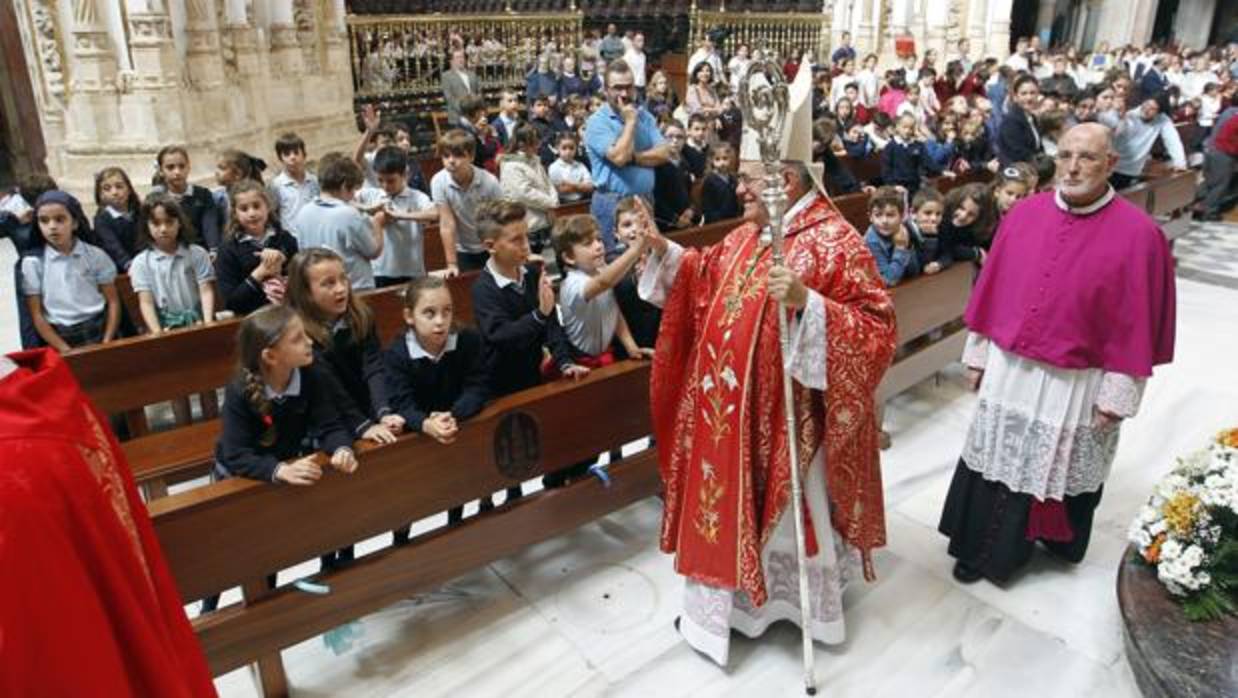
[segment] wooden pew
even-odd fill
[[[144,333],[148,331],[141,313],[139,297],[134,290],[129,276],[125,273],[118,273],[114,282],[122,307],[139,333]]]
[[[132,413],[147,406],[186,395],[216,389],[228,383],[235,370],[235,336],[241,320],[234,319],[178,330],[155,336],[135,337],[67,352],[65,360],[96,405],[106,413]],[[166,495],[168,484],[200,476],[209,470],[214,446],[220,427],[217,419],[150,434],[145,433],[122,444],[136,480],[151,499]],[[374,310],[378,333],[384,345],[404,331],[400,286],[362,294]],[[458,323],[472,325],[471,287],[477,271],[448,280]]]
[[[877,391],[877,402],[881,403],[908,389],[959,359],[968,331],[959,323],[966,308],[976,271],[972,264],[958,263],[935,275],[916,277],[892,288],[891,292],[895,305],[900,353],[886,373]],[[929,338],[935,331],[941,335]]]
[[[1146,211],[1150,209],[1151,205],[1151,196],[1152,186],[1147,182],[1140,182],[1119,192],[1121,196],[1139,208]]]
[[[647,405],[648,364],[629,362],[597,371],[580,384],[557,382],[500,400],[464,426],[459,443],[445,449],[417,435],[404,435],[396,445],[380,448],[360,444],[362,471],[352,478],[330,473],[312,489],[279,488],[240,479],[211,484],[149,503],[156,528],[186,602],[239,585],[244,589],[246,602],[199,619],[194,623],[214,672],[219,673],[256,661],[268,696],[286,691],[278,650],[419,591],[430,590],[460,574],[658,492],[654,455],[647,451],[619,462],[611,472],[616,484],[606,491],[591,481],[528,498],[502,510],[426,536],[405,547],[387,549],[320,579],[333,589],[327,596],[310,596],[284,588],[269,592],[261,581],[268,572],[394,528],[650,433]],[[235,321],[125,342],[146,342],[147,361],[129,363],[174,371],[176,390],[226,382],[231,373]],[[151,372],[117,370],[121,343],[69,355],[70,364],[102,405],[124,405],[125,393],[155,400],[166,385],[136,383]],[[152,474],[176,473],[189,445],[197,442],[200,467],[206,467],[219,423],[209,422],[142,439],[125,446],[140,480],[149,482]],[[514,477],[497,470],[502,454],[528,451],[500,445],[513,433],[506,419],[514,413],[527,414],[538,428],[571,422],[582,426],[540,443],[533,465]],[[367,293],[385,340],[402,331],[398,288]],[[281,525],[350,501],[367,505],[310,532]],[[682,244],[712,244],[736,226],[733,220],[677,233]],[[452,281],[461,316],[468,316],[466,283]],[[916,301],[922,289],[911,284],[895,302]],[[907,323],[899,340],[923,334],[917,326]],[[962,265],[938,278],[946,282],[965,269]],[[187,373],[199,382],[187,386]],[[932,354],[917,354],[920,364]]]
[[[861,236],[865,235],[869,226],[869,194],[865,192],[857,192],[833,198],[833,202],[845,219],[852,224]]]
[[[1173,173],[1165,177],[1147,182],[1148,188],[1149,200],[1146,210],[1160,225],[1166,237],[1172,243],[1177,238],[1189,232],[1191,224],[1191,208],[1194,202],[1198,185],[1198,173],[1192,170]]]
[[[241,319],[236,319],[173,331],[157,337],[139,337],[81,349],[65,355],[72,370],[100,408],[106,412],[142,415],[145,406],[224,386],[235,372],[235,335]],[[142,486],[149,500],[165,496],[170,485],[208,473],[220,427],[217,419],[150,434],[144,428],[138,437],[122,443],[137,482]],[[384,346],[405,329],[402,314],[401,286],[361,293],[374,312],[378,332]],[[478,272],[470,272],[448,281],[458,324],[472,325],[471,289]],[[736,221],[723,221],[686,232],[696,241],[683,244],[711,244],[736,225]],[[587,201],[556,208],[557,216],[588,209]],[[436,240],[426,240],[426,251],[441,247]]]
[[[865,158],[857,159],[846,156],[838,158],[840,161],[862,185],[871,184],[880,178],[881,172],[881,160],[879,154],[875,153]]]
[[[226,384],[234,372],[234,336],[240,320],[230,320],[211,325],[175,331],[157,338],[137,338],[85,349],[67,355],[71,366],[100,408],[108,412],[140,411],[144,406],[186,394],[212,390]],[[148,498],[164,497],[169,485],[207,473],[219,427],[217,419],[186,427],[139,437],[123,444],[138,482],[145,488]],[[399,287],[363,293],[375,313],[379,334],[385,344],[404,330]],[[738,221],[725,221],[673,233],[672,238],[687,246],[702,246],[714,243],[735,227]],[[459,323],[470,324],[472,318],[470,289],[474,275],[467,275],[449,281]],[[852,224],[867,225],[867,194],[857,194],[835,200]],[[921,353],[917,365],[926,365],[930,357],[941,358],[950,352],[943,346],[933,355]],[[588,204],[574,204],[557,210],[561,212],[582,209]],[[437,240],[426,240],[426,250],[438,248]],[[910,290],[902,295],[915,298]],[[944,359],[937,367],[950,363]]]
[[[341,570],[316,577],[332,591],[325,596],[307,595],[286,587],[267,591],[261,581],[268,573],[436,513],[642,437],[652,431],[647,408],[649,364],[627,361],[596,371],[579,383],[559,381],[503,398],[463,425],[458,443],[445,448],[419,435],[404,435],[393,446],[358,445],[361,467],[352,477],[329,472],[312,488],[283,488],[241,479],[224,481],[150,502],[151,517],[185,602],[237,586],[244,589],[245,602],[196,619],[193,624],[215,675],[258,661],[267,695],[286,692],[278,651],[413,594],[428,591],[464,573],[659,492],[655,454],[647,449],[612,465],[613,487],[605,488],[591,480],[528,497],[500,509],[415,539],[407,546],[382,549]],[[970,288],[970,267],[960,264],[938,276],[911,283],[894,293],[902,320],[904,307],[928,311],[924,317],[905,322],[899,333],[900,343],[919,337],[959,311],[955,298]],[[914,384],[930,361],[953,361],[958,349],[942,358],[927,349],[892,369],[878,396],[884,398],[896,383]],[[285,523],[340,508],[343,501],[366,503],[311,529],[287,527]],[[735,226],[729,222],[687,232],[683,243],[714,243]],[[554,438],[541,439],[546,430],[565,423],[574,428],[553,431]],[[523,444],[517,435],[532,433]]]
[[[660,486],[652,450],[627,457],[611,467],[612,485],[606,489],[592,479],[526,497],[514,504],[415,539],[406,546],[386,548],[317,579],[332,589],[327,595],[307,595],[286,586],[269,591],[262,580],[270,572],[397,527],[643,437],[651,431],[647,407],[649,364],[629,361],[597,370],[580,382],[560,381],[501,399],[462,426],[457,442],[447,448],[418,435],[407,435],[388,447],[359,446],[360,470],[349,477],[328,470],[320,482],[309,488],[278,487],[241,479],[228,480],[152,502],[149,510],[167,560],[186,603],[240,584],[246,601],[196,619],[193,624],[214,675],[258,661],[265,695],[286,694],[279,650],[414,594],[431,590],[459,575],[656,494]],[[289,526],[288,521],[319,520],[316,526]],[[324,511],[342,514],[323,518]]]

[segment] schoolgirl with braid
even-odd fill
[[[222,417],[222,432],[215,449],[214,479],[238,477],[292,485],[314,485],[323,474],[313,455],[320,450],[330,455],[329,464],[341,472],[352,473],[358,468],[351,437],[341,423],[335,407],[335,389],[330,386],[330,378],[313,363],[312,343],[297,312],[283,305],[268,305],[246,317],[238,332],[239,365],[235,379],[226,387]],[[323,571],[352,560],[352,546],[320,556]],[[218,593],[202,599],[201,613],[216,611],[219,601]],[[275,574],[268,576],[268,584],[274,589]]]
[[[217,478],[240,477],[297,485],[313,485],[323,473],[312,457],[319,450],[330,455],[329,465],[346,474],[357,469],[351,436],[339,418],[329,377],[313,361],[313,345],[300,317],[290,308],[271,304],[248,316],[241,324],[237,341],[240,361],[237,376],[226,388],[222,419],[222,432],[215,451],[215,474]]]

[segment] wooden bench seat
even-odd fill
[[[360,468],[350,477],[328,470],[320,482],[309,488],[278,487],[243,479],[226,480],[149,503],[154,527],[185,602],[240,585],[246,589],[246,602],[194,620],[194,624],[213,672],[219,674],[261,659],[270,667],[278,650],[419,591],[427,590],[463,573],[657,493],[659,482],[653,452],[645,451],[620,461],[611,471],[613,486],[606,488],[591,480],[537,495],[415,540],[406,546],[381,550],[340,571],[318,577],[332,589],[328,595],[312,597],[286,587],[269,592],[260,581],[265,575],[358,540],[362,540],[643,437],[651,431],[647,407],[649,363],[628,361],[597,370],[579,382],[558,381],[502,398],[462,425],[457,443],[444,447],[420,435],[406,435],[390,446],[358,445]],[[289,525],[314,518],[319,526]]]
[[[65,360],[97,406],[106,413],[140,413],[145,406],[171,400],[187,394],[214,390],[228,383],[235,371],[235,336],[241,320],[236,319],[171,331],[158,336],[129,338],[68,353]],[[143,486],[149,499],[165,495],[169,484],[206,473],[212,460],[213,447],[220,428],[217,418],[152,434],[143,429],[139,435],[122,443],[136,481]],[[392,287],[363,294],[374,311],[378,334],[385,344],[404,330],[402,288]],[[458,323],[472,325],[471,286],[478,272],[471,272],[448,281]]]
[[[1145,183],[1148,189],[1149,199],[1146,210],[1160,225],[1168,240],[1172,241],[1190,231],[1191,223],[1191,208],[1194,203],[1198,187],[1198,175],[1194,170],[1181,171]]]
[[[647,409],[649,363],[626,361],[593,372],[580,382],[558,381],[500,399],[463,425],[457,443],[444,447],[420,435],[404,435],[389,447],[358,443],[360,470],[350,477],[329,471],[311,488],[276,487],[242,479],[227,480],[150,502],[154,525],[185,602],[241,585],[246,601],[194,620],[194,625],[213,672],[219,674],[258,661],[268,694],[280,692],[279,650],[416,593],[431,590],[461,574],[657,493],[660,485],[653,451],[632,454],[611,467],[613,485],[606,489],[590,478],[560,490],[546,491],[413,540],[409,545],[382,549],[341,570],[316,576],[331,589],[327,595],[308,595],[287,587],[268,591],[260,581],[267,574],[356,541],[362,540],[645,436],[652,430]],[[958,265],[937,276],[921,279],[895,291],[896,303],[928,315],[904,321],[899,341],[920,337],[958,312],[958,298],[970,285],[970,265]],[[681,242],[714,243],[734,227],[734,221],[685,232]],[[323,525],[296,528],[286,523],[317,516]],[[542,437],[519,442],[517,423]],[[348,516],[323,516],[323,512],[341,511],[347,502],[364,502],[364,506],[347,507]]]
[[[967,331],[960,323],[968,301],[976,269],[970,264],[955,264],[936,275],[917,277],[892,288],[898,326],[898,347],[908,349],[899,353],[877,390],[877,400],[880,404],[919,383],[960,358]],[[937,331],[942,335],[926,342],[916,342]]]
[[[141,413],[144,406],[221,387],[230,380],[235,370],[235,335],[240,323],[239,318],[169,332],[157,337],[135,337],[66,354],[72,370],[100,408],[109,413]],[[143,427],[139,436],[122,443],[135,477],[149,499],[165,496],[170,485],[208,473],[213,460],[213,449],[220,430],[218,419],[214,419],[151,434]],[[360,293],[374,312],[377,331],[384,346],[404,331],[402,287],[392,287]],[[447,281],[453,298],[455,322],[466,327],[473,324],[471,288],[479,272],[469,272]],[[714,243],[736,225],[736,221],[722,221],[675,234],[684,238],[683,243],[698,246]]]

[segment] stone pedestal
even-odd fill
[[[1134,559],[1134,547],[1127,550],[1118,573],[1117,592],[1123,623],[1127,659],[1144,698],[1176,698],[1184,696],[1238,696],[1238,618],[1230,616],[1218,621],[1198,623],[1187,620],[1182,610],[1157,579],[1155,570]]]

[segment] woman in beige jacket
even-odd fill
[[[500,156],[500,180],[504,197],[523,204],[526,209],[526,223],[528,224],[530,247],[537,253],[549,242],[552,222],[550,216],[551,210],[559,205],[559,196],[538,154],[540,139],[537,129],[529,123],[523,123],[516,127],[508,143],[508,152]]]

